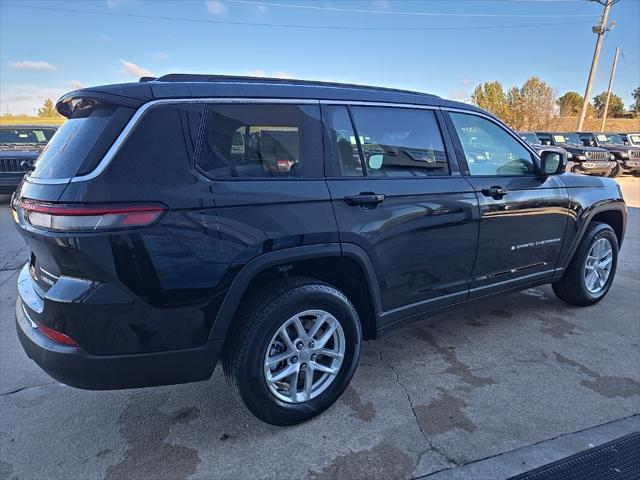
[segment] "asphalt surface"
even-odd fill
[[[233,394],[218,367],[210,381],[189,385],[110,392],[89,392],[70,388],[52,380],[27,358],[18,343],[13,324],[17,268],[27,260],[27,253],[14,228],[6,204],[0,207],[0,479],[267,479],[383,479],[426,478],[433,480],[506,478],[640,429],[640,207],[640,179],[624,178],[620,180],[629,206],[629,224],[614,284],[606,299],[591,308],[570,307],[558,300],[547,286],[464,307],[430,318],[365,344],[361,363],[346,394],[325,414],[300,426],[281,428],[269,426],[253,418]]]

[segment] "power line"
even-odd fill
[[[422,12],[414,12],[383,10],[376,10],[345,8],[325,6],[268,2],[256,0],[226,0],[230,3],[234,3],[283,8],[304,9],[309,10],[348,13],[379,14],[390,15],[418,16],[439,17],[468,17],[491,18],[560,18],[565,17],[569,18],[584,17],[594,18],[598,15],[592,14],[546,14],[542,15],[538,14],[493,14],[471,13]]]
[[[132,18],[171,21],[177,21],[197,23],[220,24],[226,25],[280,28],[311,29],[340,30],[354,30],[403,31],[434,31],[457,30],[481,30],[558,26],[592,23],[591,21],[561,22],[507,25],[477,26],[426,27],[396,26],[350,26],[295,24],[282,23],[250,22],[196,18],[165,16],[138,14],[119,12],[102,12],[63,8],[20,5],[11,5],[3,4],[4,8],[24,9],[65,13]]]

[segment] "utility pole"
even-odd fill
[[[593,81],[596,74],[604,34],[608,31],[612,30],[615,26],[615,22],[607,26],[608,17],[611,6],[619,0],[593,0],[605,6],[600,24],[592,27],[592,31],[597,34],[597,39],[593,58],[584,95],[583,103],[577,127],[578,131],[582,131],[583,126],[586,116],[589,103],[589,99],[591,94]]]
[[[618,46],[615,51],[615,53],[611,72],[607,94],[606,100],[601,123],[600,131],[604,133],[605,126],[608,110],[611,93],[616,70],[620,47]]]

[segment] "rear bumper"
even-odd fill
[[[93,355],[78,347],[70,347],[57,344],[41,334],[36,326],[27,316],[22,300],[18,298],[16,305],[16,326],[19,339],[26,353],[40,367],[52,377],[65,384],[79,388],[93,390],[110,390],[186,383],[207,380],[213,372],[222,347],[222,341],[208,341],[201,347],[179,350],[138,354],[112,355]]]

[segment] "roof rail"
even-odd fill
[[[225,75],[189,74],[177,73],[170,73],[152,80],[160,82],[230,82],[261,83],[292,85],[301,85],[318,86],[340,88],[348,88],[376,90],[441,98],[436,95],[415,91],[394,88],[345,83],[292,79],[264,77],[241,76]],[[151,77],[142,77],[146,79]]]

